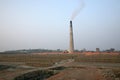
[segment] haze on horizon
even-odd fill
[[[0,0],[0,51],[12,50],[21,49],[33,49],[37,48],[46,49],[63,49],[65,50],[69,48],[69,23],[71,15],[74,10],[78,5],[79,7],[79,0],[28,0]],[[84,48],[88,50],[95,50],[95,48],[105,49],[114,48],[118,50],[120,50],[120,0],[84,0],[85,6],[79,14],[73,21],[74,39],[75,50],[76,49],[80,50]]]

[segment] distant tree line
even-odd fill
[[[1,52],[0,53],[13,54],[25,53],[23,54],[31,53],[38,53],[51,52],[61,52],[63,51],[59,49],[55,50],[45,49],[25,49],[21,50],[14,50]]]
[[[8,51],[0,52],[0,54],[4,54],[2,53],[7,54],[18,54],[22,53],[22,54],[35,53],[39,53],[52,52],[63,52],[68,50],[55,49],[57,50],[44,49],[23,49],[21,50],[14,50]],[[120,51],[116,50],[113,48],[108,49],[104,50],[100,50],[99,48],[96,48],[96,51],[90,51],[90,52],[120,52]],[[74,50],[74,52],[89,52],[89,51],[90,50],[88,50],[84,48],[85,49],[79,50]]]
[[[115,48],[105,49],[107,50],[101,50],[98,48],[96,48],[96,51],[92,51],[91,49],[91,51],[84,48],[85,49],[80,50],[80,52],[120,52],[120,50],[115,50]]]

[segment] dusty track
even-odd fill
[[[54,76],[53,76],[46,80],[105,80],[102,76],[101,71],[99,69],[90,67],[88,68],[73,68],[67,69]]]
[[[120,72],[120,69],[119,56],[101,55],[95,56],[97,55],[92,56],[76,55],[77,54],[73,55],[71,54],[69,55],[65,54],[67,55],[59,54],[60,55],[54,54],[48,55],[18,55],[16,58],[16,55],[9,55],[11,56],[5,55],[1,55],[0,62],[1,65],[5,65],[12,66],[12,68],[10,68],[3,70],[0,71],[0,80],[13,80],[14,77],[31,72],[39,70],[49,69],[51,68],[55,68],[61,66],[66,67],[65,69],[60,71],[60,73],[49,78],[48,80],[116,80],[111,78],[111,71],[113,69],[118,69],[118,72]],[[45,63],[46,64],[50,64],[50,66],[48,65],[47,66],[43,64]],[[40,66],[35,66],[32,64],[36,64]],[[105,76],[108,75],[106,76],[108,77],[104,77],[103,73],[105,73]],[[32,65],[25,64],[28,63]],[[113,74],[112,75],[114,78]],[[106,61],[107,59],[107,63]],[[41,65],[42,63],[43,65]],[[110,74],[108,74],[109,72]],[[118,78],[117,80],[119,80]]]

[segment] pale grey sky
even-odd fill
[[[79,0],[0,0],[0,51],[10,50],[36,48],[53,49],[68,49],[69,47],[69,23],[71,15],[75,9],[79,6]],[[114,48],[120,50],[120,0],[84,0],[85,6],[79,14],[73,21],[74,37],[75,49],[80,49],[78,50],[85,48],[89,50],[93,50],[97,47],[104,49]]]

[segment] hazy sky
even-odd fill
[[[68,49],[69,47],[69,24],[70,18],[74,10],[80,6],[80,0],[0,0],[0,51],[10,50],[23,49],[41,48],[44,49]],[[79,49],[80,50],[84,48],[88,50],[95,50],[96,47],[100,48],[101,50],[105,49],[114,48],[120,50],[120,0],[84,0],[85,5],[77,17],[73,20],[74,36],[75,49]]]

